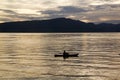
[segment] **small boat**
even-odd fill
[[[79,54],[77,53],[73,53],[75,54],[66,54],[68,55],[60,54],[56,54],[53,56],[58,57],[78,57]]]
[[[77,53],[72,54],[68,53],[64,50],[64,52],[63,53],[55,54],[54,57],[63,57],[65,61],[66,58],[73,57],[78,57],[79,54]]]

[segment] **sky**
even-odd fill
[[[113,23],[120,22],[120,0],[0,0],[0,23],[9,22],[18,21],[35,20],[43,20],[47,19],[58,18],[62,17],[69,18],[77,20],[80,20],[86,22],[92,22],[97,23],[106,22],[108,21]]]

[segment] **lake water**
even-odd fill
[[[120,80],[120,33],[0,33],[0,80]],[[60,53],[64,52],[62,51],[65,50],[70,53],[79,53],[79,57],[72,57],[68,58],[65,60],[61,57],[54,57],[54,54]]]

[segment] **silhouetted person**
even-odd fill
[[[64,60],[65,59],[69,57],[69,55],[64,49],[63,56]]]
[[[68,54],[64,49],[63,56],[68,56]]]

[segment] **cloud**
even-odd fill
[[[120,4],[106,4],[108,5],[102,4],[104,5],[94,5],[90,7],[92,7],[96,10],[102,10],[100,9],[105,10],[115,10],[120,9]]]
[[[107,20],[120,20],[120,0],[30,0],[32,1],[24,0],[1,0],[0,5],[0,20],[5,22],[8,21],[29,20],[35,20],[47,19],[52,18],[65,17],[76,19],[87,21],[97,22]]]
[[[57,10],[52,10],[40,11],[42,14],[46,14],[50,16],[49,17],[53,18],[60,17],[67,17],[71,15],[74,16],[74,15],[80,13],[88,11],[82,8],[70,6],[61,6],[57,8],[59,9]]]
[[[61,13],[75,13],[86,12],[86,10],[82,8],[75,7],[71,6],[63,6],[59,7],[61,9]]]
[[[41,14],[22,14],[24,13],[20,14],[22,13],[17,13],[17,12],[13,10],[1,9],[0,8],[0,12],[4,12],[0,15],[1,17],[0,18],[0,22],[6,22],[19,21],[29,20],[33,20],[44,19],[44,14],[43,16],[39,16],[39,17],[37,16]]]
[[[94,10],[89,12],[83,13],[85,14],[82,13],[81,15],[84,15],[86,17],[80,18],[81,20],[85,20],[91,22],[96,22],[94,23],[98,22],[96,23],[100,22],[114,20],[120,20],[120,16],[119,11],[115,10],[109,10],[105,9],[107,10],[99,9],[99,11]],[[79,16],[77,17],[79,18]]]
[[[5,9],[0,9],[0,11],[5,12],[3,13],[14,14],[18,14],[14,11]]]
[[[91,3],[88,4],[93,5],[97,5],[110,4],[120,4],[120,0],[93,0],[95,1],[91,0]]]

